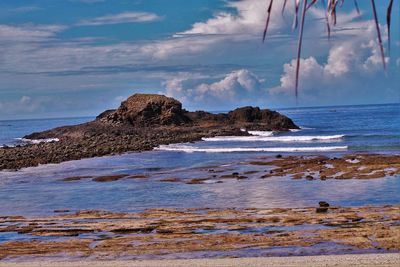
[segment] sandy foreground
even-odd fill
[[[4,262],[0,263],[0,267],[32,267],[36,266],[45,267],[51,267],[55,266],[62,267],[96,267],[100,266],[105,267],[115,267],[119,266],[124,267],[133,266],[142,267],[161,266],[165,267],[174,266],[174,267],[185,266],[195,267],[200,266],[219,266],[217,267],[233,266],[237,267],[244,266],[251,266],[255,267],[262,266],[285,266],[289,267],[300,266],[314,266],[318,267],[327,266],[345,267],[350,266],[361,266],[368,267],[377,266],[396,267],[400,266],[400,253],[388,253],[386,254],[363,254],[341,255],[317,256],[283,257],[268,257],[252,258],[202,259],[180,260],[165,260],[127,261],[87,261],[65,262],[40,261],[38,262]]]

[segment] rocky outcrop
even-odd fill
[[[162,95],[146,94],[136,94],[126,99],[128,100],[122,102],[120,107],[116,110],[107,111],[99,115],[96,119],[104,123],[119,124],[125,124],[137,126],[171,125],[181,125],[192,121],[185,115],[186,111],[182,109],[182,104],[177,100]]]
[[[261,110],[259,107],[253,107],[249,106],[236,109],[228,113],[215,114],[203,111],[189,112],[183,109],[181,103],[175,99],[160,95],[148,94],[135,94],[122,103],[118,109],[105,111],[97,117],[97,121],[108,124],[132,125],[138,127],[169,125],[200,125],[205,123],[216,122],[228,125],[255,126],[256,123],[261,128],[265,128],[265,130],[285,130],[298,128],[291,119],[274,111],[266,109]]]
[[[37,139],[58,138],[59,142],[23,146],[14,148],[0,149],[0,169],[18,169],[22,167],[35,166],[39,164],[54,163],[70,160],[115,154],[132,151],[141,151],[150,150],[160,145],[175,143],[198,141],[205,137],[222,136],[249,135],[243,128],[249,130],[284,131],[298,128],[291,119],[274,111],[252,107],[245,107],[236,109],[228,113],[215,114],[203,111],[189,112],[182,108],[182,104],[175,99],[160,95],[142,94],[135,94],[122,103],[117,110],[108,110],[100,114],[94,121],[78,125],[60,127],[46,131],[31,134],[24,137],[28,139]]]

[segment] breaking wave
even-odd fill
[[[28,144],[36,144],[43,143],[58,142],[59,140],[58,138],[54,138],[40,139],[34,139],[20,138],[16,138],[17,141]]]
[[[263,148],[245,148],[241,147],[233,148],[234,147],[228,148],[229,147],[223,148],[203,148],[185,145],[177,144],[170,145],[162,145],[154,149],[158,150],[169,151],[177,151],[191,153],[195,152],[216,153],[221,153],[244,152],[313,152],[336,151],[346,151],[348,147],[346,146],[336,146],[314,147],[285,147]]]
[[[259,141],[278,142],[302,142],[325,141],[335,141],[342,140],[345,135],[338,135],[316,136],[274,136],[270,135],[264,135],[242,136],[220,136],[208,138],[202,138],[203,141],[209,141],[213,142],[220,141],[228,141],[249,142]]]

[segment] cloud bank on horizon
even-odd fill
[[[190,1],[170,0],[167,5],[156,0],[136,1],[85,0],[53,1],[49,0],[17,1],[6,0],[0,3],[0,42],[3,52],[0,56],[0,119],[18,118],[93,115],[105,109],[116,107],[123,98],[137,92],[160,93],[180,99],[188,109],[224,110],[241,105],[256,105],[264,107],[285,107],[294,106],[295,58],[297,35],[292,29],[292,6],[287,7],[287,13],[282,16],[280,5],[274,5],[266,43],[262,45],[261,40],[269,0],[247,0],[231,1],[197,0]],[[337,25],[333,31],[331,40],[327,39],[322,6],[313,7],[307,17],[300,78],[299,106],[355,104],[399,102],[400,63],[399,18],[399,5],[395,6],[393,21],[392,48],[390,57],[386,58],[388,69],[386,74],[383,70],[369,1],[360,1],[361,15],[357,14],[351,1],[347,1],[341,10]],[[386,43],[387,33],[384,29],[386,3],[378,0],[379,17]]]

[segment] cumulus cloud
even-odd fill
[[[204,22],[198,22],[194,24],[191,29],[180,33],[177,35],[190,35],[194,34],[199,35],[222,34],[232,34],[236,35],[243,34],[254,34],[259,36],[262,31],[265,24],[267,3],[266,1],[254,0],[242,0],[244,1],[227,2],[227,6],[236,10],[236,13],[220,12],[213,17]],[[275,4],[272,9],[272,14],[270,22],[270,30],[273,31],[277,29],[282,30],[282,26],[286,25],[284,19],[281,15],[281,5],[275,1]],[[289,1],[287,8],[288,12],[293,11],[291,1]]]
[[[109,15],[103,16],[90,19],[82,20],[82,21],[78,23],[78,25],[83,26],[90,26],[107,25],[127,23],[138,23],[158,21],[162,18],[156,14],[147,12],[124,12],[119,14]]]
[[[376,37],[375,26],[372,21],[354,22],[350,19],[352,15],[345,16],[346,26],[351,29],[352,34],[358,34],[349,38],[336,40],[329,51],[326,62],[319,64],[315,57],[302,58],[300,62],[300,70],[299,93],[309,100],[310,96],[314,101],[319,96],[334,96],[349,93],[356,93],[355,90],[361,95],[366,81],[373,81],[383,70],[382,59]],[[283,95],[281,96],[293,95],[295,84],[296,59],[294,59],[283,65],[283,72],[280,78],[280,85],[269,90],[271,95]],[[389,62],[389,58],[385,58],[386,63]]]
[[[231,72],[221,79],[213,82],[201,82],[205,77],[189,73],[184,73],[179,76],[166,81],[163,84],[167,95],[177,98],[185,102],[194,103],[198,105],[205,105],[217,107],[226,100],[225,105],[230,103],[235,106],[239,103],[243,103],[254,98],[255,95],[259,96],[262,92],[263,88],[262,85],[264,81],[248,70],[246,69],[239,69]]]

